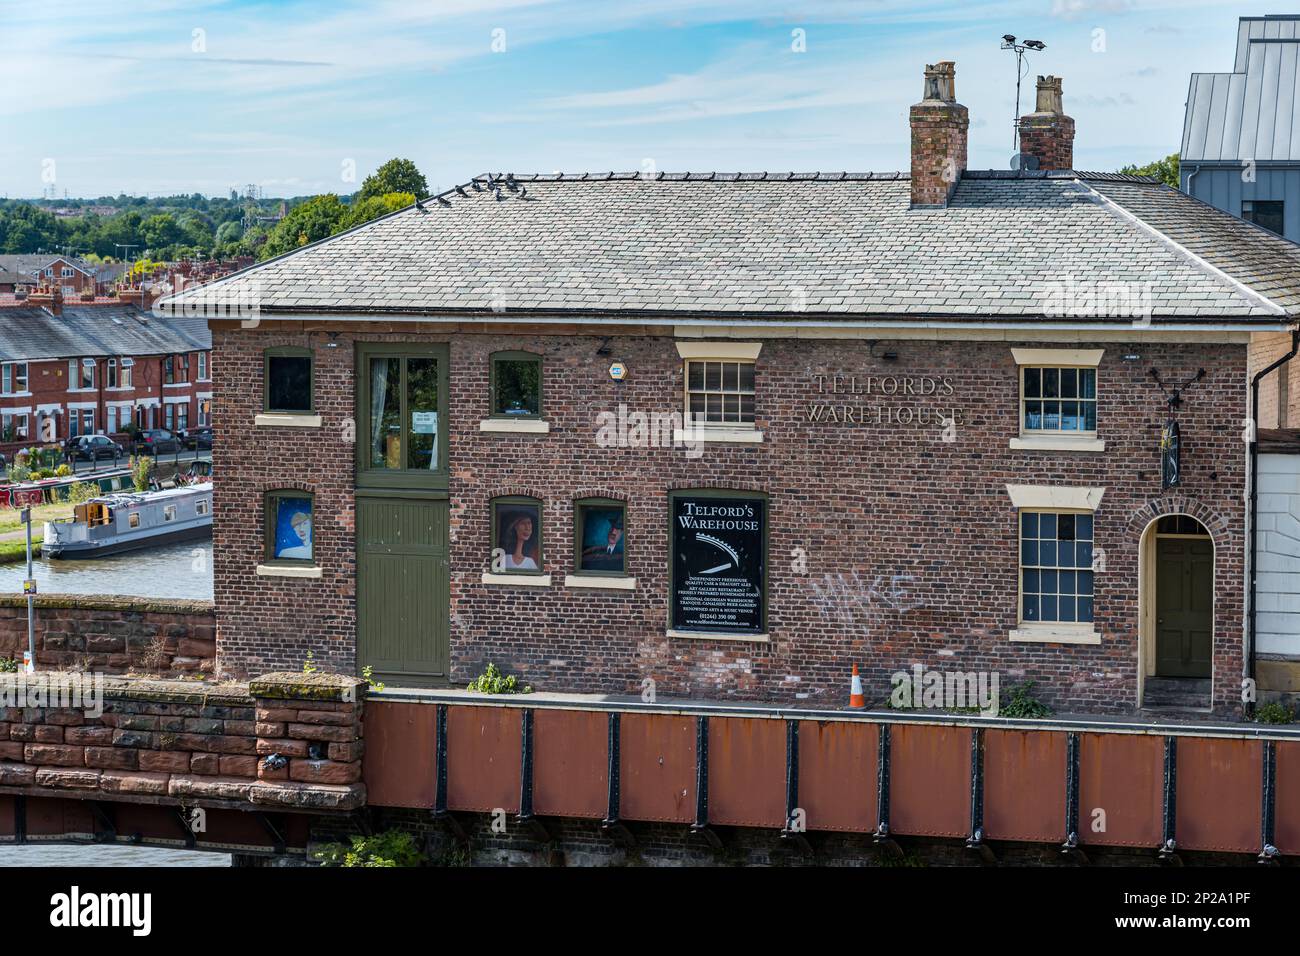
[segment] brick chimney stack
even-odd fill
[[[28,296],[27,304],[41,307],[54,316],[60,316],[62,312],[63,301],[62,290],[57,286],[42,287]]]
[[[923,100],[910,109],[911,141],[911,203],[913,207],[946,206],[950,194],[961,174],[966,169],[969,118],[967,109],[955,101],[955,62],[943,61],[925,68],[925,86]]]
[[[1037,168],[1044,170],[1067,170],[1073,168],[1073,143],[1075,135],[1075,121],[1062,112],[1062,82],[1060,77],[1050,76],[1038,76],[1035,112],[1021,117],[1019,123],[1021,153],[1034,156],[1038,162]]]

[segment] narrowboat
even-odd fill
[[[113,494],[92,499],[75,507],[73,519],[46,522],[42,553],[52,559],[89,559],[162,544],[209,537],[212,529],[212,483],[205,483],[152,492]]]

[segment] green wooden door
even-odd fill
[[[359,667],[372,666],[376,679],[408,686],[439,684],[446,680],[449,660],[449,572],[448,501],[440,500],[359,497],[357,520],[358,557],[357,568],[357,631]]]
[[[1213,573],[1213,545],[1209,538],[1183,537],[1179,538],[1157,538],[1156,611],[1156,676],[1204,678],[1211,676]]]

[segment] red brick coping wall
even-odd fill
[[[97,691],[84,674],[39,673],[33,676],[0,673],[0,793],[227,807],[251,804],[315,811],[351,810],[365,803],[365,789],[361,781],[363,681],[338,675],[268,674],[247,684],[210,685],[192,681],[102,677]],[[58,683],[77,679],[86,681],[72,698],[66,695],[54,706]]]
[[[43,594],[36,598],[36,646],[38,667],[63,668],[118,674],[131,670],[166,673],[212,673],[215,659],[215,622],[213,601],[141,598],[105,595]],[[26,599],[22,594],[0,594],[0,657],[20,660],[28,646]]]

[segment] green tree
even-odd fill
[[[1165,184],[1175,189],[1179,188],[1179,167],[1180,157],[1179,153],[1174,153],[1165,158],[1149,163],[1143,166],[1127,165],[1120,169],[1119,173],[1155,177]]]
[[[360,201],[393,193],[409,193],[419,197],[428,196],[428,186],[425,178],[412,161],[400,158],[394,158],[383,164],[377,171],[366,178],[354,201]]]
[[[410,193],[397,192],[352,202],[342,228],[350,228],[410,206],[416,201],[416,197]]]
[[[294,207],[270,233],[265,243],[258,252],[259,259],[267,259],[328,237],[341,230],[348,214],[348,207],[344,205],[336,194],[330,193],[314,197]]]

